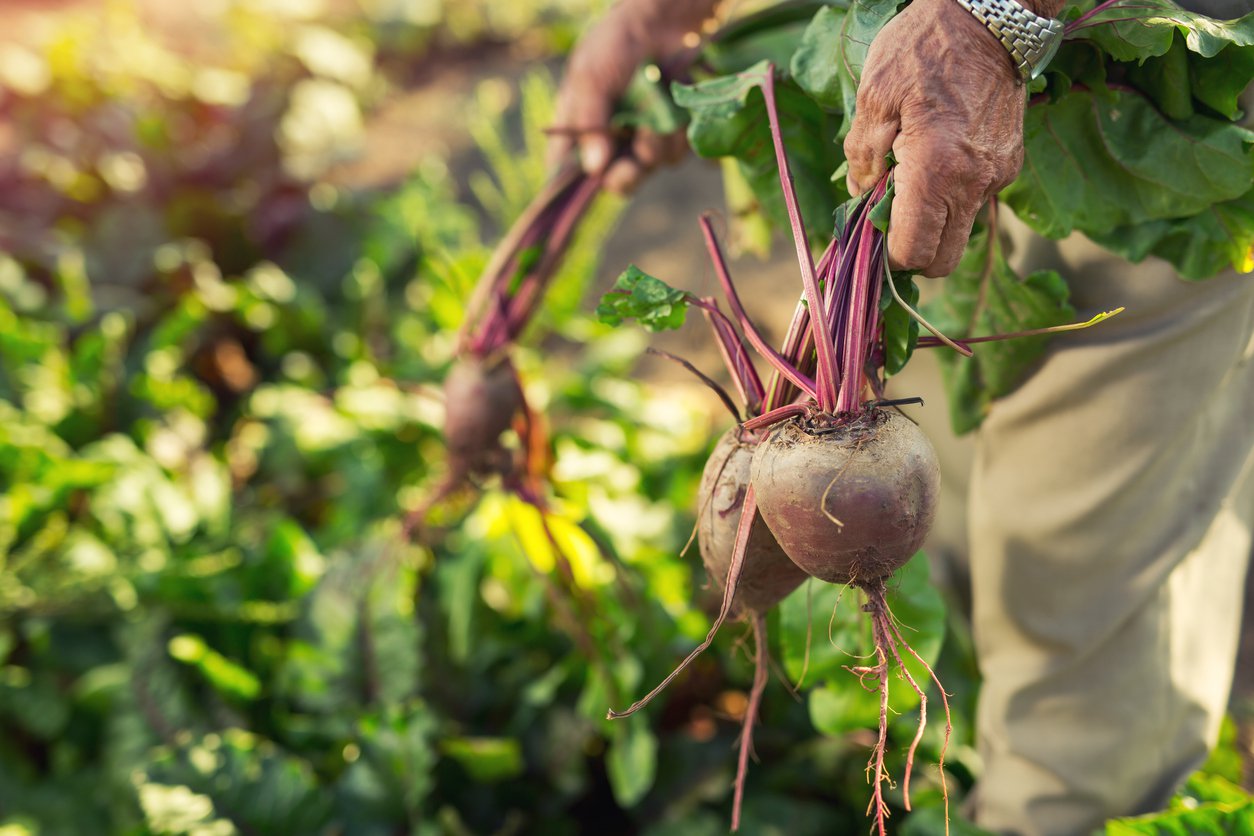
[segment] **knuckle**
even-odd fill
[[[891,257],[902,269],[911,270],[921,270],[925,268],[933,261],[934,247],[929,247],[928,242],[915,235],[903,235],[894,240],[890,234],[889,248]]]
[[[844,153],[851,164],[863,165],[869,163],[870,152],[868,144],[865,139],[865,133],[862,122],[855,120],[854,124],[843,142]]]

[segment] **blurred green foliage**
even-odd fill
[[[439,388],[463,305],[497,234],[538,188],[552,83],[532,75],[510,113],[526,141],[509,140],[499,87],[486,88],[468,108],[470,130],[487,165],[461,190],[446,161],[431,160],[389,194],[355,194],[322,178],[355,137],[383,79],[373,43],[395,50],[508,34],[505,23],[451,14],[444,30],[422,14],[439,3],[377,1],[342,28],[272,17],[243,2],[224,5],[225,48],[196,63],[166,49],[119,4],[101,29],[67,29],[26,72],[0,103],[21,152],[0,162],[0,826],[2,834],[720,833],[726,829],[737,722],[751,672],[734,628],[652,710],[615,724],[603,718],[660,679],[707,630],[713,601],[698,560],[683,556],[696,484],[715,431],[701,395],[647,387],[632,373],[646,337],[595,323],[579,305],[618,206],[605,199],[586,223],[517,362],[552,435],[552,531],[575,568],[572,586],[553,582],[554,556],[535,509],[489,486],[442,509],[437,536],[407,545],[399,521],[442,476]],[[771,623],[785,673],[812,686],[805,701],[774,683],[767,694],[742,825],[747,833],[857,833],[864,821],[867,696],[842,665],[867,640],[853,596],[803,587]],[[917,648],[933,660],[950,634],[939,672],[956,696],[949,785],[955,800],[978,768],[969,744],[975,673],[961,632],[916,560],[895,585],[897,615],[926,635]],[[592,2],[535,3],[522,27],[557,15],[569,32]],[[893,772],[914,732],[910,691],[897,690]],[[916,776],[916,805],[934,820],[940,795],[934,767]],[[920,760],[934,764],[942,737],[936,711]],[[382,38],[401,16],[414,40]]]

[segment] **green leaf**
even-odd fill
[[[1062,278],[1052,271],[1041,271],[1021,279],[1008,265],[999,247],[990,255],[987,229],[975,233],[957,269],[948,277],[946,291],[927,311],[928,319],[950,338],[1002,334],[1064,324],[1073,320],[1076,313],[1068,301],[1069,291]],[[993,400],[1013,390],[1044,351],[1047,337],[1040,336],[974,345],[971,358],[965,358],[943,347],[938,349],[951,404],[951,419],[956,433],[964,433],[978,426]]]
[[[885,372],[890,375],[899,373],[904,367],[914,350],[919,334],[919,323],[894,298],[886,286],[881,294],[884,349],[885,353],[884,364]],[[891,278],[900,296],[912,307],[918,309],[919,290],[911,274],[906,272],[893,273]],[[885,283],[890,280],[886,276]]]
[[[1188,55],[1193,97],[1227,118],[1237,121],[1242,115],[1239,100],[1240,95],[1254,76],[1254,47],[1242,47],[1233,45],[1227,47],[1213,59],[1204,58],[1191,51]]]
[[[1086,92],[1073,92],[1052,103],[1029,107],[1025,122],[1025,161],[1019,178],[1003,192],[1003,198],[1019,217],[1046,237],[1060,238],[1077,229],[1087,234],[1099,234],[1130,224],[1196,215],[1214,204],[1240,197],[1249,187],[1254,168],[1251,152],[1254,133],[1228,122],[1198,115],[1179,121],[1168,120],[1144,95],[1118,90],[1109,104]]]
[[[631,808],[639,802],[653,785],[657,767],[657,740],[643,715],[637,714],[626,720],[614,721],[615,725],[621,729],[610,744],[606,757],[606,771],[616,800],[623,808]]]
[[[350,763],[335,787],[339,820],[353,822],[355,832],[380,834],[394,831],[397,821],[414,821],[421,815],[423,803],[436,784],[435,769],[439,754],[431,739],[439,717],[432,706],[419,701],[407,701],[403,704],[386,707],[379,712],[362,716],[358,722],[356,743],[344,748],[344,758]]]
[[[1177,120],[1187,119],[1194,114],[1193,97],[1190,70],[1189,52],[1181,39],[1177,38],[1165,54],[1148,58],[1142,64],[1129,67],[1127,71],[1127,79],[1133,86],[1146,93],[1164,115]]]
[[[1108,836],[1249,836],[1254,833],[1254,800],[1233,804],[1206,804],[1191,810],[1176,811],[1134,818],[1119,819],[1108,823],[1104,832]]]
[[[1176,32],[1181,33],[1189,50],[1205,57],[1213,57],[1230,44],[1245,46],[1254,45],[1254,12],[1236,20],[1222,21],[1183,9],[1170,0],[1136,0],[1125,7],[1117,5],[1091,19],[1100,23],[1080,29],[1076,34],[1080,38],[1093,40],[1118,61],[1140,61],[1151,56],[1163,55],[1169,50]]]
[[[1042,82],[1052,98],[1058,98],[1069,93],[1074,85],[1082,85],[1100,97],[1109,98],[1110,93],[1107,84],[1108,69],[1106,56],[1096,45],[1088,41],[1064,41],[1055,57],[1048,66],[1046,73],[1031,84],[1039,86]]]
[[[1250,252],[1254,246],[1254,188],[1248,193],[1235,200],[1215,204],[1198,214],[1188,218],[1155,221],[1137,225],[1117,228],[1106,233],[1090,233],[1090,237],[1098,244],[1131,261],[1138,262],[1151,255],[1168,260],[1184,278],[1198,280],[1208,278],[1229,267],[1249,273]]]
[[[596,310],[598,318],[605,324],[616,325],[627,319],[635,319],[649,331],[673,330],[683,326],[688,302],[688,293],[672,288],[664,282],[642,271],[634,265],[629,265],[617,280],[612,290],[604,295]]]
[[[443,739],[439,744],[440,752],[460,764],[475,782],[494,783],[514,778],[522,773],[524,766],[520,742],[515,738],[459,737]]]
[[[1243,745],[1237,724],[1231,715],[1224,717],[1217,742],[1206,762],[1187,784],[1185,790],[1200,801],[1233,801],[1228,788],[1239,790],[1238,784],[1242,783],[1244,770]]]
[[[206,679],[221,693],[243,700],[253,700],[261,693],[261,683],[252,672],[209,647],[202,637],[191,634],[182,634],[171,638],[168,643],[168,650],[171,656],[179,661],[197,668]]]
[[[689,110],[692,118],[688,131],[689,144],[700,155],[707,158],[733,157],[768,219],[780,229],[788,225],[764,101],[759,89],[767,70],[764,62],[739,74],[715,79],[692,86],[675,85],[675,101]],[[843,161],[843,153],[837,142],[838,118],[814,106],[814,102],[790,79],[779,79],[774,87],[781,133],[795,183],[800,210],[812,240],[826,242],[830,234],[830,222],[835,209],[847,196],[842,183],[831,183],[831,172]]]
[[[1215,775],[1203,774],[1199,772],[1191,776],[1173,801],[1173,805],[1186,809],[1192,808],[1199,803],[1210,803],[1231,804],[1245,802],[1251,800],[1250,795],[1236,783],[1226,778]],[[1239,752],[1231,752],[1239,759]],[[1236,765],[1240,767],[1240,761],[1236,760]],[[1236,780],[1241,780],[1238,772]]]
[[[620,101],[618,108],[611,121],[614,128],[645,128],[660,135],[670,134],[680,130],[687,124],[687,113],[675,103],[661,77],[661,73],[654,64],[637,69]]]
[[[210,798],[217,813],[232,820],[240,828],[264,833],[287,834],[320,832],[330,819],[332,802],[328,793],[323,792],[309,763],[280,749],[269,740],[240,729],[229,729],[222,734],[207,735],[189,746],[184,756],[169,756],[154,762],[147,772],[154,783],[183,785]]]
[[[302,601],[303,609],[284,671],[283,689],[306,711],[331,714],[350,706],[397,703],[418,693],[422,662],[421,629],[412,612],[415,575],[410,567],[398,566],[389,554],[396,546],[383,540],[358,546],[358,552],[338,554],[313,591]]]
[[[843,137],[851,126],[855,108],[857,89],[870,45],[879,31],[896,13],[899,4],[898,0],[854,0],[847,10],[828,6],[816,14],[793,55],[790,70],[800,87],[823,108],[845,115],[839,135]]]
[[[862,688],[854,674],[848,672],[849,681],[829,681],[811,691],[808,701],[810,721],[818,731],[828,736],[840,736],[859,729],[872,729],[877,727],[879,715],[879,699]],[[858,660],[850,659],[847,664],[853,665],[864,664]]]
[[[702,49],[701,60],[717,74],[728,74],[742,71],[761,61],[768,60],[780,67],[787,66],[796,47],[815,13],[826,5],[843,5],[846,0],[814,0],[810,2],[793,1],[768,5],[758,11],[730,22],[720,29],[718,37],[713,39]]]
[[[907,817],[901,829],[901,836],[993,836],[992,832],[983,829],[961,818],[961,814],[955,810],[951,810],[947,821],[944,808],[934,806],[918,810]]]
[[[0,718],[20,728],[39,739],[55,741],[71,718],[71,707],[59,688],[51,671],[39,669],[33,673],[26,668],[10,665],[0,669]]]
[[[887,234],[890,220],[892,201],[895,194],[895,181],[891,181],[884,196],[869,212],[868,217],[874,227],[882,233]]]

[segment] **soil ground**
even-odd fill
[[[375,109],[367,124],[364,153],[332,174],[336,184],[353,189],[384,189],[402,180],[429,154],[445,155],[455,164],[472,159],[461,115],[477,83],[492,78],[514,84],[523,66],[508,50],[499,46],[465,50],[411,74]],[[718,169],[698,160],[692,160],[645,183],[632,201],[613,236],[606,242],[596,292],[608,288],[619,271],[629,262],[702,295],[715,292],[716,285],[695,219],[703,210],[721,211],[722,199]],[[797,297],[795,269],[789,269],[790,247],[777,247],[775,256],[765,263],[752,257],[732,260],[732,272],[742,293],[761,317],[759,324],[770,337],[782,333]],[[99,0],[10,0],[5,5],[5,24],[0,43],[37,43],[47,37],[68,14],[100,13]],[[1246,785],[1254,784],[1250,743],[1254,738],[1254,579],[1246,584],[1246,609],[1231,706],[1241,726],[1247,760]],[[204,50],[203,30],[188,6],[161,0],[136,0],[149,24],[192,55]],[[721,361],[701,328],[690,328],[663,338],[658,345],[683,356],[707,370],[717,369]],[[694,387],[686,373],[667,363],[646,358],[641,373],[658,385]],[[354,8],[353,0],[307,0],[331,16]],[[711,409],[718,409],[716,397],[709,395]]]

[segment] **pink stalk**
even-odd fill
[[[511,274],[504,272],[523,250],[537,242],[538,232],[547,226],[543,221],[545,215],[551,213],[565,191],[580,181],[584,176],[577,160],[571,158],[545,186],[514,223],[494,251],[469,301],[459,342],[466,346],[472,338],[472,331],[477,330],[484,310],[500,289],[500,282]]]
[[[709,310],[702,311],[715,334],[717,343],[724,360],[748,413],[755,414],[760,412],[765,393],[759,376],[738,336],[725,317],[716,316]],[[712,309],[717,309],[717,303],[712,299],[706,298]]]
[[[531,271],[509,304],[508,324],[507,333],[509,341],[515,340],[533,314],[547,284],[565,253],[567,245],[591,203],[601,189],[601,177],[588,177],[575,187],[567,205],[563,208],[547,238],[544,254],[539,262]]]
[[[1149,5],[1144,5],[1133,3],[1126,3],[1121,0],[1105,0],[1086,13],[1065,25],[1064,37],[1082,28],[1088,28],[1084,24],[1095,16],[1117,5],[1120,9],[1142,9],[1163,12],[1161,7]],[[1134,20],[1140,18],[1122,18],[1114,20],[1103,20],[1096,23],[1103,23],[1116,22],[1116,20]]]
[[[791,417],[807,414],[811,410],[806,404],[789,404],[784,406],[778,407],[746,421],[742,425],[744,429],[752,431],[766,428]]]
[[[1053,326],[1049,326],[1004,334],[990,335],[953,340],[956,345],[964,349],[966,354],[970,356],[969,344],[1001,341],[1019,338],[1045,335],[1080,330],[1090,327],[1122,312],[1126,308],[1121,307],[1100,313],[1085,321]],[[936,337],[921,337],[916,346],[923,348],[935,347],[948,343]]]
[[[653,690],[621,712],[610,710],[606,719],[619,719],[629,716],[644,707],[661,692],[696,658],[710,646],[722,624],[731,612],[734,598],[742,571],[750,533],[757,511],[754,489],[750,483],[746,488],[742,504],[740,520],[733,550],[733,557],[727,572],[727,580],[720,609],[704,641],[700,644]]]
[[[546,231],[552,224],[557,211],[555,203],[544,207],[544,211],[537,214],[520,234],[509,242],[512,246],[507,259],[498,260],[495,252],[493,258],[494,268],[486,269],[468,305],[459,340],[462,349],[478,356],[488,356],[508,342],[508,324],[510,288],[520,268],[520,257],[527,250],[542,244]]]
[[[748,760],[752,753],[753,728],[756,721],[769,675],[769,657],[765,617],[760,613],[753,617],[752,623],[755,646],[755,672],[741,733],[737,772],[734,793],[731,829],[734,833],[739,829],[745,782],[748,766]]]
[[[809,308],[804,304],[798,304],[783,343],[782,354],[793,362],[803,374],[807,371],[804,361],[810,354],[813,336],[809,321]],[[795,398],[795,393],[783,377],[778,372],[774,372],[769,383],[769,393],[763,408],[769,410]],[[816,268],[819,275],[826,276],[831,266],[839,257],[840,239],[833,239],[823,254]]]
[[[878,289],[883,280],[878,261],[883,258],[882,236],[872,226],[868,211],[858,222],[860,227],[859,246],[853,256],[852,286],[846,297],[849,301],[843,338],[840,348],[843,353],[842,380],[837,407],[837,414],[853,412],[858,408],[864,383],[864,369],[867,356],[878,331]],[[875,187],[865,204],[869,207],[882,199],[886,191],[886,177]],[[875,308],[869,307],[874,300]]]
[[[783,146],[776,105],[774,87],[774,66],[769,63],[762,87],[781,185],[789,218],[806,299],[810,308],[817,358],[816,380],[817,384],[817,399],[821,409],[830,412],[835,406],[838,377],[837,360],[819,293],[813,260],[796,196],[793,179]]]
[[[789,361],[766,342],[748,316],[741,303],[730,277],[725,260],[714,234],[708,215],[703,214],[699,220],[707,248],[714,265],[715,271],[730,306],[733,314],[739,322],[747,338],[754,347],[775,369],[808,394],[815,396],[815,385],[798,371]]]

